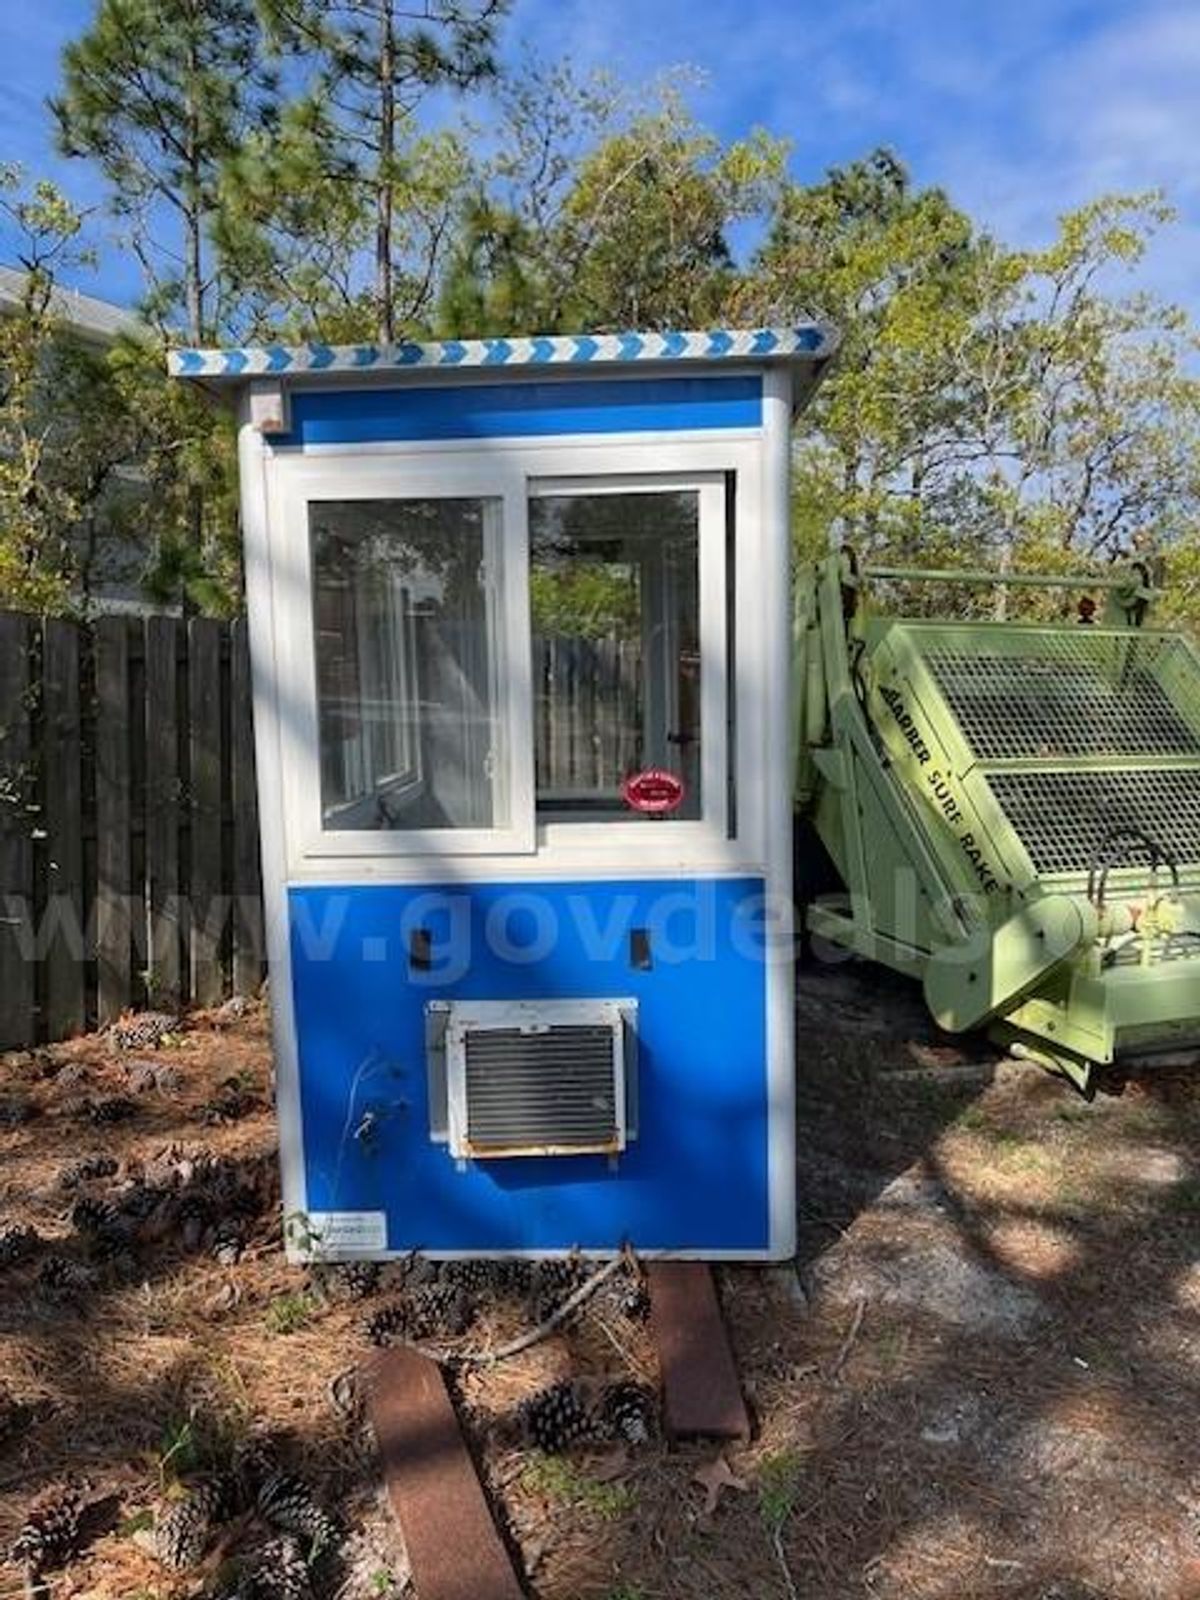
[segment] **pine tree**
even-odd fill
[[[310,170],[324,181],[350,191],[372,230],[373,288],[370,296],[377,339],[391,344],[397,333],[398,254],[409,220],[404,214],[405,202],[430,203],[448,228],[451,216],[441,201],[455,190],[454,142],[412,139],[413,117],[423,99],[436,88],[469,89],[495,74],[492,45],[509,0],[280,0],[263,0],[264,11],[283,47],[316,70],[314,91],[291,121],[293,160],[305,149]],[[426,268],[433,277],[442,223],[426,242]]]
[[[52,103],[63,153],[95,160],[110,185],[112,209],[129,224],[132,245],[153,288],[160,317],[181,302],[188,340],[199,345],[218,327],[223,313],[219,262],[213,261],[208,239],[220,203],[224,168],[253,128],[269,124],[276,114],[274,74],[265,66],[263,44],[253,0],[100,0],[91,28],[63,51],[63,94]]]

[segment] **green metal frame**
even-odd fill
[[[844,552],[799,575],[795,619],[795,764],[797,809],[811,820],[841,878],[844,891],[809,905],[805,919],[811,934],[920,979],[937,1022],[954,1033],[985,1026],[1014,1050],[1088,1087],[1093,1069],[1126,1051],[1200,1041],[1200,828],[1186,858],[1171,858],[1169,880],[1133,860],[1116,860],[1099,880],[1079,861],[1064,870],[1038,872],[1028,844],[1030,817],[1019,827],[997,796],[1007,777],[1075,781],[1075,774],[1115,774],[1114,782],[1140,783],[1148,772],[1193,775],[1200,809],[1200,656],[1186,637],[1145,628],[1155,592],[1143,567],[1106,580],[857,567]],[[1113,680],[1132,649],[1148,652],[1154,684],[1184,737],[1178,749],[1156,747],[1153,756],[1028,752],[984,758],[973,746],[931,664],[939,652],[980,674],[991,659],[1050,673],[1058,657],[1082,653],[1089,672],[1113,662]],[[872,614],[867,603],[873,582],[997,583],[1106,592],[1103,625],[936,621]],[[1034,820],[1061,853],[1074,819],[1058,815]],[[993,710],[1001,744],[1006,742],[1003,705]]]

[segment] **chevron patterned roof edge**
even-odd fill
[[[839,339],[834,329],[825,323],[812,322],[788,328],[722,329],[492,338],[415,343],[343,345],[316,343],[294,346],[274,344],[218,349],[179,348],[168,355],[168,370],[173,377],[233,381],[254,377],[390,371],[539,368],[739,360],[823,360],[834,353]]]

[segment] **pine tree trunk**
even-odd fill
[[[194,347],[202,346],[205,338],[203,294],[202,218],[202,172],[199,139],[199,109],[195,97],[200,65],[194,30],[189,42],[189,81],[186,100],[187,134],[186,155],[189,191],[185,214],[185,254],[184,275],[185,311],[190,341]],[[193,483],[187,491],[187,516],[189,540],[195,553],[197,568],[202,562],[204,515],[204,499],[201,487]],[[181,583],[180,604],[185,618],[196,611],[185,580]]]
[[[381,0],[381,31],[378,80],[379,88],[380,135],[376,185],[377,220],[376,235],[376,272],[377,331],[380,343],[391,344],[395,337],[393,294],[393,241],[394,165],[396,130],[395,85],[395,36],[392,0]]]

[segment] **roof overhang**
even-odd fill
[[[787,328],[723,329],[516,337],[346,345],[315,343],[291,346],[275,344],[213,349],[182,348],[169,352],[169,374],[223,390],[249,385],[282,389],[319,382],[384,381],[436,374],[439,380],[453,379],[456,374],[508,376],[609,371],[788,364],[797,374],[796,403],[803,406],[838,348],[838,335],[830,325],[815,321]]]

